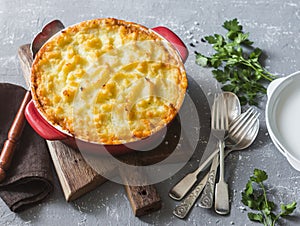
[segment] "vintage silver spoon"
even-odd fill
[[[240,134],[239,137],[235,137],[234,141],[232,140],[234,139],[226,139],[225,142],[230,148],[225,151],[225,156],[226,156],[231,152],[234,150],[241,150],[246,148],[250,146],[253,142],[257,136],[259,129],[259,120],[256,116],[256,118],[250,126],[249,124],[249,129],[244,133]],[[173,212],[174,215],[180,218],[185,218],[193,206],[195,202],[201,193],[204,187],[206,182],[209,178],[208,177],[209,172],[200,182],[188,196],[184,199],[182,203],[177,206],[176,207]],[[233,142],[236,142],[235,145]]]

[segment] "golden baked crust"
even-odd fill
[[[35,104],[40,111],[52,124],[60,127],[78,138],[89,141],[106,144],[117,144],[134,141],[146,137],[159,130],[171,121],[177,113],[183,101],[187,86],[187,80],[183,64],[177,52],[172,46],[153,31],[135,23],[110,18],[85,21],[70,27],[56,35],[43,46],[37,54],[32,67],[32,93]]]

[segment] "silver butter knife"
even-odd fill
[[[199,169],[198,167],[194,172],[188,174],[183,178],[169,191],[169,195],[172,199],[176,200],[180,200],[185,196],[195,183],[196,183],[198,174],[210,163],[217,154],[219,151],[220,150],[215,150],[203,163],[199,165]]]

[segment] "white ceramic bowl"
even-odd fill
[[[266,122],[268,131],[272,140],[274,144],[281,153],[286,157],[289,162],[296,170],[300,171],[300,70],[286,77],[277,79],[271,82],[267,90],[268,99],[266,109]]]

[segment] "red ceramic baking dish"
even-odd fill
[[[27,120],[34,130],[42,137],[47,140],[59,140],[73,148],[77,148],[91,153],[100,154],[107,151],[115,155],[141,149],[161,137],[178,112],[183,102],[187,86],[187,80],[183,65],[188,56],[188,51],[185,45],[176,34],[167,28],[161,26],[150,29],[138,24],[110,18],[86,21],[66,28],[56,34],[45,43],[38,52],[33,63],[31,79],[31,92],[33,98],[26,107],[25,114]],[[76,95],[81,95],[86,89],[99,81],[108,75],[107,81],[88,94],[97,96],[93,102],[85,103],[85,109],[94,108],[90,111],[97,116],[90,118],[87,113],[83,114],[68,113],[71,97],[71,103],[77,103],[74,98],[82,99],[88,95],[83,93],[81,97],[75,97],[70,94],[70,88],[73,84],[76,88]],[[123,129],[123,124],[114,122],[110,124],[114,115],[118,117],[123,114],[118,112],[125,112],[131,119],[129,139]],[[90,77],[95,64],[103,70],[103,65],[108,65],[110,72],[106,74],[101,72],[97,72],[97,82],[93,82],[94,77]],[[122,139],[117,135],[107,132],[110,136],[103,135],[103,131],[112,127],[126,138]],[[137,103],[129,105],[134,111],[122,106],[133,95]],[[108,98],[107,90],[109,85],[118,87],[113,89],[117,94],[112,98]],[[97,126],[95,134],[90,136],[88,124],[92,121]],[[157,90],[155,94],[163,92],[164,99],[146,96]],[[124,91],[127,86],[122,90],[124,81],[132,87],[130,96]],[[79,128],[74,129],[70,124],[70,120],[79,122]],[[121,47],[123,52],[119,54],[121,60],[111,60],[113,56],[118,56]],[[108,112],[97,112],[105,106],[110,106]],[[84,71],[83,75],[75,74],[75,70]],[[139,46],[137,50],[131,51],[132,46]],[[152,107],[145,106],[145,98]],[[149,121],[147,117],[155,118],[157,121]],[[119,67],[123,69],[118,71],[110,71]],[[174,89],[175,82],[180,88]],[[76,130],[82,132],[77,137]],[[105,98],[100,99],[106,91]],[[81,76],[90,78],[84,80]],[[113,105],[117,99],[119,103]],[[170,104],[166,102],[169,97]],[[85,65],[83,70],[80,65]],[[78,78],[81,79],[78,86]],[[91,105],[97,102],[97,106]],[[124,56],[124,52],[129,55]],[[149,85],[149,90],[145,87]],[[157,109],[166,109],[161,111]]]

